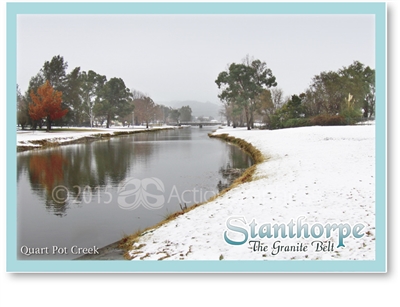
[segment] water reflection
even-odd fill
[[[155,161],[155,156],[163,154],[167,157],[162,163],[167,169],[156,168],[168,178],[181,169],[176,163],[181,162],[183,166],[186,159],[192,159],[192,144],[184,141],[191,141],[191,129],[189,132],[182,135],[173,134],[166,138],[156,133],[146,134],[135,137],[123,137],[87,144],[72,145],[62,148],[36,151],[32,153],[23,153],[18,156],[18,181],[22,173],[27,173],[32,191],[40,197],[48,210],[58,216],[64,216],[69,207],[67,202],[81,203],[89,192],[93,194],[103,191],[109,186],[114,187],[133,174],[139,178],[141,173],[148,174],[142,170],[147,170],[150,164]],[[234,146],[229,146],[224,143],[228,162],[219,165],[220,178],[214,188],[220,192],[231,184],[252,163],[250,157]],[[187,173],[185,177],[196,177],[202,166],[196,164],[203,161],[190,161],[192,170],[182,170],[182,174]],[[167,148],[158,146],[163,142],[171,145],[174,151],[170,156]],[[174,157],[179,153],[178,161],[171,161],[170,157]],[[173,168],[167,168],[171,162]],[[205,189],[210,189],[207,183]],[[161,154],[159,148],[163,148]],[[201,184],[200,188],[205,188]]]
[[[69,246],[80,244],[103,246],[118,240],[124,235],[155,225],[169,214],[181,210],[181,206],[190,206],[197,202],[207,201],[204,196],[211,197],[227,186],[245,169],[252,164],[250,157],[242,152],[238,147],[230,145],[220,140],[209,138],[205,129],[182,129],[178,130],[122,136],[92,143],[71,145],[50,149],[19,153],[17,159],[18,225],[19,246],[27,245],[42,246],[60,245]],[[133,182],[144,184],[147,178],[154,178],[160,183],[158,187],[148,186],[146,192],[159,196],[163,193],[165,204],[151,210],[142,205],[133,210],[124,210],[118,203],[120,183],[131,178],[138,179]],[[70,259],[71,255],[59,255],[65,259]],[[50,254],[48,259],[55,259]],[[133,205],[136,198],[132,198]]]
[[[61,153],[57,151],[54,151],[43,154],[34,154],[29,159],[29,177],[32,189],[36,193],[44,199],[46,208],[58,216],[63,216],[65,213],[65,202],[55,203],[53,202],[52,193],[55,187],[63,183],[64,177],[64,170],[68,163],[67,159],[65,159]]]
[[[125,142],[116,139],[103,142],[101,141],[86,145],[72,145],[67,148],[57,149],[42,150],[31,153],[24,153],[18,156],[18,181],[22,173],[28,173],[32,191],[36,194],[43,200],[45,205],[50,211],[59,216],[63,216],[68,207],[66,203],[61,200],[66,199],[73,199],[76,203],[80,202],[85,195],[82,190],[90,188],[93,191],[109,184],[120,182],[127,177],[127,173],[133,168],[133,159],[145,164],[152,154],[154,147],[150,146],[135,146],[133,142]],[[67,188],[65,190],[56,188],[60,186]],[[66,193],[69,193],[68,198]]]
[[[239,168],[232,168],[229,164],[225,167],[221,167],[219,171],[222,177],[225,181],[220,180],[217,185],[219,192],[227,188],[238,178],[244,173],[245,169]]]

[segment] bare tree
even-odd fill
[[[135,118],[137,119],[139,123],[146,123],[146,128],[149,128],[149,123],[155,118],[156,112],[156,106],[153,100],[149,97],[144,97],[142,98],[134,99],[133,103],[135,107],[134,110],[135,114]]]
[[[271,96],[273,104],[275,109],[280,108],[284,103],[283,90],[279,88],[272,88],[271,91]]]

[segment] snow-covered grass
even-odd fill
[[[45,142],[48,146],[55,145],[61,145],[64,143],[71,143],[80,139],[104,135],[112,135],[120,133],[133,133],[141,131],[146,131],[170,128],[175,128],[177,127],[163,125],[165,126],[155,126],[148,129],[144,126],[117,127],[103,128],[75,127],[67,128],[53,127],[51,131],[47,132],[44,130],[17,130],[17,146],[24,149],[35,148],[41,148]]]
[[[257,165],[252,181],[241,184],[221,196],[139,236],[129,253],[133,260],[179,260],[283,260],[290,259],[313,260],[375,260],[375,125],[366,125],[321,127],[317,126],[275,130],[251,130],[227,128],[217,130],[214,134],[226,134],[246,141],[261,151],[267,160]],[[230,245],[224,239],[224,231],[232,240],[243,241],[244,235],[238,231],[227,230],[227,220],[231,217],[245,218],[239,226],[248,225],[254,220],[257,224],[256,229],[262,224],[279,225],[298,221],[298,217],[303,217],[302,224],[308,224],[310,228],[315,224],[326,225],[340,224],[352,227],[357,224],[361,224],[365,227],[358,233],[363,235],[357,239],[352,233],[343,239],[344,247],[338,247],[338,229],[326,238],[304,237],[255,237],[266,249],[262,252],[253,250],[250,226],[246,228],[249,236],[246,243],[239,245]],[[312,241],[321,241],[328,248],[324,251],[318,251]],[[299,251],[300,244],[308,247]]]
[[[318,259],[359,260],[372,260],[375,256],[375,129],[374,121],[363,125],[324,127],[306,127],[276,130],[254,130],[248,131],[244,128],[220,128],[213,134],[218,135],[224,134],[244,140],[260,151],[265,156],[265,161],[257,165],[252,181],[237,186],[221,196],[139,236],[129,253],[133,260],[161,259],[170,260],[182,259],[195,260],[272,260],[295,259],[314,260]],[[250,223],[254,220],[257,224],[255,230],[262,224],[279,225],[297,221],[301,218],[302,225],[308,223],[310,228],[315,224],[347,224],[351,226],[363,224],[362,237],[356,239],[352,234],[343,240],[345,247],[338,247],[338,231],[334,231],[330,238],[294,237],[251,238]],[[108,129],[72,128],[54,129],[50,132],[40,131],[17,131],[17,145],[25,147],[41,147],[43,142],[57,144],[70,143],[86,137],[106,134],[110,135],[126,132],[144,131],[145,127],[115,127]],[[225,231],[231,240],[242,241],[244,234],[227,229],[227,220],[232,217],[244,218],[241,224],[235,224],[247,229],[249,236],[246,243],[239,245],[230,245],[224,239]],[[317,251],[311,241],[321,241],[330,249],[325,251]],[[248,243],[252,240],[259,240],[263,248],[267,246],[266,251],[254,251],[254,245]],[[299,244],[307,245],[309,249],[298,251]],[[173,128],[164,126],[151,129]]]

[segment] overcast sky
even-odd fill
[[[336,70],[357,60],[375,69],[375,24],[373,15],[107,15],[65,15],[19,15],[17,23],[17,82],[23,92],[27,89],[30,78],[38,73],[45,61],[50,61],[54,55],[61,55],[68,64],[68,72],[78,66],[85,71],[92,70],[109,78],[115,77],[122,78],[128,88],[138,90],[150,96],[157,103],[175,100],[179,101],[190,100],[218,102],[218,89],[214,79],[232,62],[239,63],[247,55],[265,62],[272,71],[285,95],[299,94],[309,86],[312,77],[324,71]]]

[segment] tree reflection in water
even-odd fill
[[[32,191],[42,199],[47,211],[51,212],[60,217],[65,216],[71,206],[80,206],[84,197],[94,200],[98,193],[105,191],[108,185],[114,185],[126,178],[128,172],[135,167],[134,159],[145,166],[154,148],[145,144],[134,146],[134,142],[124,142],[123,137],[102,142],[98,142],[90,144],[82,144],[56,149],[56,148],[23,154],[19,156],[17,166],[18,180],[23,172],[27,172]],[[84,195],[88,192],[92,195]]]
[[[45,200],[46,209],[53,211],[55,215],[62,216],[65,214],[66,208],[65,202],[54,202],[53,195],[54,188],[64,182],[64,168],[68,163],[67,159],[64,158],[61,152],[53,151],[44,155],[42,154],[36,154],[31,156],[29,160],[29,177],[32,186],[36,187],[34,190],[42,196]],[[60,197],[65,199],[67,197]]]

